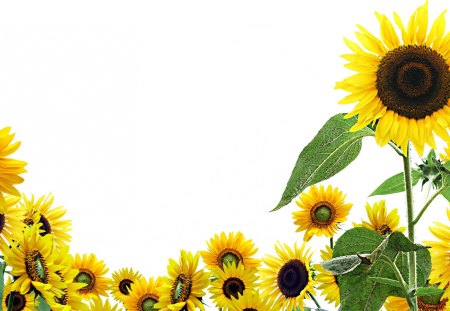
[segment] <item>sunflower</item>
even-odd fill
[[[99,261],[94,254],[84,254],[82,255],[76,254],[72,267],[73,268],[79,271],[77,275],[73,279],[75,283],[83,283],[87,285],[77,291],[85,300],[89,300],[97,298],[99,299],[101,295],[102,296],[108,297],[107,291],[109,288],[109,284],[110,280],[104,276],[108,271],[108,269],[103,261]]]
[[[339,285],[338,287],[336,276],[331,273],[323,268],[321,264],[317,264],[313,266],[316,270],[317,274],[314,279],[319,283],[318,289],[322,290],[322,295],[325,296],[325,300],[330,303],[334,303],[336,308],[340,302],[340,296]],[[327,245],[325,250],[321,250],[321,257],[323,261],[331,260],[333,255],[333,250]]]
[[[389,296],[384,304],[387,311],[409,311],[410,308],[406,299],[404,298]],[[419,296],[418,301],[418,306],[419,310],[434,311],[450,311],[450,305],[447,298],[441,300],[436,304],[425,303]]]
[[[54,199],[53,195],[49,194],[47,196],[41,196],[36,202],[33,194],[29,200],[24,194],[19,205],[25,210],[25,218],[24,222],[28,225],[33,224],[40,224],[41,235],[52,233],[56,246],[60,247],[71,241],[71,237],[67,232],[71,230],[71,220],[63,219],[61,218],[65,215],[66,211],[62,206],[52,207]]]
[[[362,221],[362,224],[358,224],[352,223],[356,227],[362,227],[367,228],[373,230],[382,235],[386,235],[395,231],[403,232],[405,231],[405,227],[398,228],[400,222],[400,218],[398,214],[398,209],[396,208],[391,211],[387,215],[387,208],[386,210],[385,200],[380,200],[382,201],[377,202],[372,206],[366,202],[366,211],[370,222]]]
[[[26,166],[26,162],[12,159],[6,157],[15,152],[20,146],[20,142],[11,143],[14,138],[15,134],[9,134],[11,128],[7,127],[0,130],[0,201],[3,197],[3,193],[5,193],[20,197],[20,194],[14,185],[22,183],[24,179],[18,175],[27,171],[23,168]]]
[[[450,141],[444,149],[444,153],[441,153],[440,155],[440,159],[441,157],[442,161],[446,162],[450,161]]]
[[[159,301],[160,293],[157,289],[158,287],[162,286],[162,278],[156,278],[150,277],[147,282],[147,279],[141,277],[130,284],[130,289],[129,294],[124,296],[123,300],[125,308],[130,311],[151,311],[156,310],[154,306]]]
[[[227,236],[223,231],[220,236],[216,234],[209,242],[207,240],[208,251],[201,251],[200,253],[208,269],[213,270],[218,267],[223,269],[223,265],[229,264],[231,262],[235,262],[236,264],[242,263],[245,268],[257,268],[260,264],[260,260],[252,257],[256,253],[258,249],[254,247],[254,243],[250,240],[245,239],[245,238],[241,232],[234,233],[230,232]]]
[[[255,291],[257,277],[256,273],[256,269],[244,269],[243,265],[236,265],[233,261],[230,264],[226,265],[221,269],[216,268],[213,272],[214,281],[212,283],[209,289],[212,295],[211,298],[216,304],[218,308],[231,309],[232,297],[237,299],[239,294],[242,295],[243,293]]]
[[[10,196],[5,196],[4,200],[0,200],[0,250],[3,254],[5,247],[7,248],[11,242],[13,237],[20,235],[24,225],[22,221],[24,217],[22,209],[15,207],[16,203],[20,200],[20,197]]]
[[[210,273],[207,273],[202,270],[197,270],[198,262],[201,255],[197,252],[194,257],[191,252],[186,252],[185,250],[181,250],[178,264],[174,259],[169,259],[168,271],[169,277],[164,277],[162,286],[158,288],[161,294],[159,302],[154,307],[158,309],[168,308],[170,310],[178,311],[182,309],[189,311],[193,311],[196,307],[204,311],[205,309],[201,301],[201,297],[205,295],[204,289],[210,284]]]
[[[297,248],[296,242],[293,249],[286,245],[278,242],[275,247],[278,257],[267,255],[262,259],[267,267],[262,268],[259,272],[263,281],[260,286],[263,294],[274,300],[274,310],[292,310],[295,308],[299,308],[303,311],[303,301],[307,293],[314,294],[314,287],[315,283],[312,277],[313,274],[309,264],[312,254],[309,249],[305,250],[305,243],[302,244],[301,248]]]
[[[94,300],[90,302],[90,308],[87,310],[92,311],[118,311],[120,310],[118,305],[111,305],[109,301],[107,300],[103,303],[101,299],[94,299]]]
[[[11,298],[12,299],[11,303],[13,304],[12,310],[17,311],[32,311],[36,310],[39,303],[35,296],[34,292],[27,293],[26,291],[18,291],[12,290],[12,280],[13,279],[9,278],[4,289],[2,305],[2,310],[8,310],[8,304]]]
[[[322,184],[319,189],[318,187],[314,185],[310,187],[309,192],[303,192],[296,203],[299,206],[301,210],[293,213],[294,224],[298,225],[297,232],[301,231],[305,231],[304,237],[304,241],[308,241],[315,235],[321,236],[323,234],[329,238],[330,238],[338,231],[338,223],[345,221],[348,214],[352,206],[350,203],[344,203],[345,195],[336,188],[328,186],[326,190]]]
[[[392,140],[406,153],[408,140],[412,142],[420,155],[422,155],[425,143],[435,150],[434,133],[446,141],[450,140],[447,130],[450,123],[450,75],[449,71],[450,57],[450,33],[445,34],[445,21],[444,12],[436,19],[428,33],[428,1],[413,13],[406,28],[398,15],[394,13],[394,19],[401,35],[401,40],[389,19],[384,14],[375,14],[381,26],[381,41],[363,27],[358,25],[359,31],[355,34],[364,49],[352,41],[345,39],[346,44],[354,53],[341,56],[349,62],[345,67],[356,72],[356,74],[337,83],[335,87],[352,93],[339,101],[342,104],[358,103],[346,117],[358,116],[358,121],[350,131],[356,131],[371,123],[377,123],[375,137],[378,144],[382,146]]]
[[[60,277],[56,272],[62,267],[54,263],[59,254],[55,251],[52,242],[52,235],[40,236],[37,225],[31,227],[25,227],[22,235],[18,235],[17,243],[13,243],[9,249],[5,249],[4,255],[6,263],[12,267],[10,274],[17,278],[11,287],[13,291],[27,292],[31,289],[35,289],[42,293],[46,293],[60,297],[66,287],[65,283],[61,281]]]
[[[450,245],[450,226],[442,223],[435,222],[434,225],[429,228],[431,232],[439,241],[426,241],[423,243],[431,247],[430,249],[432,264],[432,269],[429,277],[430,279],[430,283],[440,283],[439,288],[445,289],[444,297],[450,298],[450,251],[449,253]],[[450,209],[447,209],[447,214],[449,222],[450,220]]]
[[[131,286],[131,284],[135,283],[138,279],[142,278],[142,276],[138,271],[134,272],[132,268],[123,268],[114,272],[112,275],[112,281],[110,289],[113,296],[115,300],[123,302],[125,297],[129,295],[129,291]]]
[[[269,311],[273,310],[271,305],[273,305],[272,300],[270,300],[266,297],[260,296],[258,291],[247,291],[242,295],[239,294],[238,299],[232,296],[232,302],[231,311]]]

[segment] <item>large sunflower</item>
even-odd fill
[[[316,274],[315,279],[319,284],[318,289],[322,291],[322,295],[325,296],[325,300],[330,303],[334,303],[336,308],[340,302],[340,296],[339,285],[338,287],[336,276],[331,273],[323,268],[321,264],[317,264],[313,266],[316,270],[317,276]],[[331,260],[333,255],[333,250],[327,245],[325,250],[321,250],[321,259],[324,261]]]
[[[148,279],[148,280],[142,277],[130,284],[131,287],[128,295],[123,298],[124,305],[127,311],[152,311],[157,310],[153,307],[159,301],[160,293],[158,287],[162,286],[162,279],[158,277],[156,279],[152,277]]]
[[[257,281],[256,269],[244,269],[243,265],[236,265],[233,261],[229,264],[224,266],[223,270],[216,268],[213,272],[214,279],[209,289],[212,295],[211,298],[216,304],[218,308],[222,308],[226,310],[230,309],[232,304],[232,297],[237,298],[244,293],[249,292],[254,292],[256,287],[256,279]]]
[[[409,311],[410,308],[406,299],[404,298],[389,296],[384,304],[387,311]],[[419,296],[418,301],[418,308],[420,311],[424,310],[425,311],[450,311],[450,305],[447,298],[442,299],[436,304],[425,303]]]
[[[21,177],[19,175],[27,171],[23,168],[26,166],[26,162],[12,159],[6,157],[15,152],[19,148],[20,142],[11,143],[14,138],[14,134],[10,134],[10,128],[8,127],[0,130],[0,201],[3,197],[3,193],[10,194],[16,196],[20,196],[19,192],[14,185],[22,183],[25,180]]]
[[[269,311],[273,310],[272,306],[274,302],[266,296],[261,296],[258,291],[247,291],[242,295],[239,294],[238,299],[231,297],[233,304],[232,302],[231,311]]]
[[[5,247],[7,248],[11,242],[13,236],[15,237],[20,234],[23,229],[24,225],[22,221],[24,218],[23,214],[23,210],[15,206],[20,199],[20,197],[12,196],[6,196],[4,200],[0,200],[0,250],[3,254]]]
[[[112,274],[112,281],[110,289],[113,296],[116,300],[123,302],[125,297],[129,296],[131,284],[135,283],[139,279],[143,277],[139,272],[135,271],[131,268],[122,268]]]
[[[435,149],[434,133],[446,141],[450,140],[447,130],[450,123],[450,74],[449,70],[450,58],[450,35],[445,33],[445,21],[444,12],[436,19],[428,33],[428,1],[414,11],[406,28],[398,15],[394,13],[395,23],[400,31],[401,40],[389,19],[384,14],[375,14],[381,26],[381,41],[363,27],[358,25],[359,31],[355,34],[364,49],[357,44],[346,39],[346,44],[354,53],[341,56],[349,62],[346,67],[358,73],[336,84],[336,88],[352,93],[339,101],[342,104],[358,103],[346,117],[358,115],[358,122],[351,130],[356,131],[371,123],[378,122],[375,135],[377,143],[383,146],[391,140],[402,148],[404,154],[406,154],[408,140],[412,142],[419,154],[423,153],[424,145],[427,144]]]
[[[205,294],[204,290],[210,283],[210,274],[206,272],[202,269],[197,271],[198,262],[200,257],[200,253],[196,253],[194,257],[192,253],[181,250],[178,264],[174,259],[169,259],[169,264],[167,268],[169,277],[163,277],[163,285],[158,288],[161,294],[159,302],[155,304],[155,308],[160,309],[167,308],[170,310],[178,311],[183,309],[189,311],[193,311],[197,308],[204,311],[205,309],[201,301],[202,298]]]
[[[38,227],[35,225],[31,227],[25,227],[23,234],[19,235],[17,239],[17,243],[13,243],[10,249],[6,249],[4,253],[5,261],[8,265],[12,267],[10,274],[17,278],[12,286],[12,290],[23,292],[27,292],[31,289],[35,289],[42,293],[46,293],[60,297],[67,286],[61,279],[57,273],[62,267],[54,263],[58,255],[53,246],[52,241],[52,235],[47,235],[42,237],[39,233]]]
[[[85,300],[99,299],[101,296],[108,297],[107,291],[109,288],[110,279],[104,276],[108,271],[108,269],[103,261],[99,261],[94,254],[84,254],[82,255],[76,254],[72,267],[73,268],[79,270],[73,280],[76,283],[83,283],[87,285],[77,291]]]
[[[274,310],[292,310],[295,308],[299,308],[303,311],[303,301],[308,292],[314,295],[314,287],[315,283],[312,277],[313,274],[309,264],[312,254],[309,250],[305,250],[305,242],[299,249],[295,243],[293,249],[285,244],[277,243],[275,249],[278,257],[267,255],[262,259],[266,266],[259,271],[262,281],[260,288],[263,294],[274,300]]]
[[[261,260],[251,257],[256,254],[258,249],[254,247],[254,243],[250,240],[245,239],[245,238],[241,232],[236,232],[238,233],[230,232],[227,236],[223,231],[220,236],[216,234],[209,242],[207,240],[208,251],[200,251],[201,255],[208,269],[213,270],[217,267],[223,269],[223,265],[234,261],[237,264],[242,263],[245,268],[257,268]]]
[[[354,224],[354,226],[359,227],[364,227],[373,230],[382,235],[386,235],[395,231],[404,232],[406,227],[399,227],[400,220],[400,216],[398,214],[398,209],[396,208],[389,212],[388,215],[386,207],[385,200],[381,200],[381,201],[374,203],[372,207],[368,202],[365,207],[370,222],[362,221],[362,225],[358,224]]]
[[[27,293],[26,291],[16,291],[12,290],[12,279],[9,279],[6,284],[8,284],[4,288],[2,303],[2,310],[8,310],[8,304],[11,299],[12,306],[12,310],[17,311],[32,311],[37,310],[37,306],[39,305],[39,301],[37,300],[34,292]]]
[[[41,235],[49,234],[53,235],[56,246],[60,247],[71,241],[71,237],[68,233],[71,229],[71,220],[61,218],[66,214],[66,210],[62,206],[52,207],[54,199],[53,195],[49,194],[45,196],[41,196],[36,202],[33,194],[29,200],[24,194],[19,205],[25,210],[25,218],[24,222],[28,225],[33,224],[40,224]]]
[[[304,240],[308,241],[315,235],[319,236],[324,235],[330,238],[338,231],[338,224],[346,220],[346,218],[352,206],[350,203],[344,203],[345,195],[336,188],[328,186],[326,190],[322,184],[319,189],[318,187],[314,185],[310,187],[309,192],[303,192],[296,203],[300,207],[300,211],[293,212],[294,223],[298,225],[297,232],[301,231],[305,231]]]
[[[444,297],[450,298],[450,230],[450,226],[448,225],[437,222],[435,222],[434,225],[429,228],[431,232],[439,241],[426,241],[423,243],[431,247],[430,249],[432,264],[432,270],[429,277],[430,279],[430,283],[439,283],[439,287],[446,290],[444,294]],[[447,214],[449,222],[450,220],[450,209],[447,209]]]

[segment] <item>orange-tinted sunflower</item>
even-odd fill
[[[412,142],[420,155],[422,155],[425,143],[436,150],[434,133],[446,141],[450,140],[447,130],[450,123],[450,75],[449,71],[450,57],[450,35],[445,32],[445,22],[444,11],[437,18],[428,30],[428,2],[416,9],[410,18],[408,24],[404,25],[399,16],[394,13],[394,20],[398,30],[384,14],[376,14],[380,27],[380,39],[358,24],[359,32],[355,32],[360,45],[346,39],[346,43],[353,53],[341,56],[349,62],[345,67],[357,73],[336,84],[336,88],[352,93],[340,101],[341,104],[357,103],[347,117],[358,115],[358,121],[350,131],[356,131],[371,123],[377,123],[375,137],[378,144],[383,146],[391,140],[401,148],[406,155],[408,141]]]
[[[339,285],[338,287],[336,276],[331,273],[323,268],[321,264],[317,264],[313,266],[316,270],[316,274],[315,279],[319,284],[318,289],[322,291],[322,295],[325,296],[325,300],[330,303],[334,303],[335,307],[339,306],[340,300],[340,296]],[[333,250],[327,245],[325,250],[321,250],[321,257],[323,261],[331,260],[333,256]]]
[[[110,279],[104,276],[108,271],[108,269],[103,261],[99,261],[94,254],[84,254],[82,255],[76,254],[72,267],[73,268],[78,270],[77,274],[73,280],[76,283],[83,283],[87,285],[77,291],[85,300],[100,299],[100,296],[108,297],[107,290],[109,289]]]
[[[362,225],[356,224],[354,222],[354,226],[359,227],[364,227],[375,231],[382,235],[386,235],[395,231],[404,232],[406,227],[399,227],[400,222],[400,218],[398,214],[398,209],[396,208],[389,212],[388,215],[387,210],[385,203],[385,199],[375,203],[371,207],[370,204],[366,203],[366,211],[370,222],[362,221]]]
[[[330,238],[337,232],[339,223],[344,222],[352,206],[350,203],[344,203],[345,195],[336,188],[329,186],[325,189],[322,184],[319,188],[314,185],[310,187],[309,192],[303,192],[296,203],[300,208],[301,210],[293,213],[294,222],[298,227],[296,231],[305,231],[304,238],[305,241],[309,241],[314,235],[320,236],[324,234],[326,237]]]
[[[129,293],[129,295],[125,296],[123,301],[125,306],[126,310],[131,311],[149,311],[156,310],[154,306],[159,301],[160,293],[157,288],[162,286],[162,278],[156,278],[150,277],[147,282],[147,279],[141,277],[134,282],[130,284],[131,286]]]
[[[20,197],[12,196],[6,196],[4,200],[0,200],[0,250],[3,254],[5,247],[7,248],[11,242],[13,236],[15,237],[21,234],[24,226],[23,222],[22,222],[24,218],[23,214],[23,210],[14,205],[20,200]]]
[[[136,282],[139,279],[143,277],[139,272],[135,271],[131,268],[123,268],[114,272],[112,275],[111,293],[116,300],[123,302],[126,296],[130,295],[130,289],[132,284]]]
[[[245,268],[257,268],[261,260],[251,257],[254,256],[258,249],[254,247],[254,243],[250,240],[245,239],[245,238],[241,232],[236,232],[238,233],[230,232],[227,236],[223,231],[220,236],[216,234],[209,242],[207,240],[208,251],[200,251],[201,255],[208,269],[213,270],[218,267],[223,269],[223,265],[232,262],[236,264],[242,263]]]

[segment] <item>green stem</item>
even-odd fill
[[[334,246],[333,235],[330,239],[330,247],[333,251]]]
[[[416,225],[424,213],[436,197],[442,193],[442,191],[446,189],[448,187],[442,187],[432,195],[425,204],[417,216],[412,223],[414,225]]]
[[[409,305],[412,309],[412,310],[416,310],[416,303],[410,296],[409,290],[408,289],[408,285],[403,278],[403,277],[397,266],[395,264],[389,257],[385,255],[381,255],[380,259],[381,259],[387,263],[391,267],[395,274],[397,279],[401,285]]]
[[[401,156],[403,156],[403,152],[402,151],[396,144],[391,141],[390,140],[388,144],[393,148],[395,152]]]
[[[315,298],[313,294],[312,294],[308,291],[307,293],[309,296],[314,302],[317,307],[317,308],[321,309],[321,307],[317,300]]]
[[[411,151],[410,144],[408,141],[407,156],[403,156],[404,172],[404,177],[407,206],[408,233],[408,238],[414,243],[415,238],[414,227],[414,212],[413,199],[412,184],[411,161]],[[409,259],[409,287],[411,290],[417,288],[416,273],[416,252],[412,251],[408,253]],[[417,310],[417,300],[418,299],[414,298],[415,309],[412,310]]]

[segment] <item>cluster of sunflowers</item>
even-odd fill
[[[108,276],[107,266],[93,254],[72,255],[69,250],[71,221],[63,218],[67,210],[60,206],[54,207],[52,195],[35,198],[20,194],[15,186],[23,182],[21,174],[25,172],[25,162],[8,158],[19,146],[9,128],[0,130],[0,248],[1,252],[0,293],[3,310],[117,310],[121,309],[145,311],[158,310],[205,310],[206,289],[218,310],[249,311],[288,310],[309,310],[304,301],[308,298],[321,310],[315,295],[318,289],[326,300],[342,310],[379,310],[383,306],[389,311],[418,310],[450,310],[450,225],[437,222],[429,229],[437,240],[416,244],[414,228],[435,198],[441,195],[450,202],[450,100],[450,33],[445,34],[444,12],[439,16],[428,31],[428,2],[416,9],[405,28],[398,15],[394,15],[395,22],[401,33],[401,40],[386,15],[376,14],[381,26],[381,40],[360,25],[356,36],[364,48],[349,40],[344,40],[354,54],[342,55],[349,62],[346,67],[358,73],[336,84],[337,88],[352,93],[341,100],[342,104],[358,103],[350,113],[333,116],[300,155],[276,210],[296,199],[299,209],[292,214],[298,231],[305,231],[302,245],[275,244],[276,255],[267,255],[260,260],[254,257],[257,251],[252,240],[246,239],[241,232],[217,234],[208,241],[206,250],[194,253],[182,250],[178,261],[170,259],[166,277],[147,278],[131,268],[122,268]],[[388,210],[384,199],[366,207],[368,221],[363,221],[338,237],[339,224],[347,220],[352,204],[345,202],[345,196],[337,187],[316,185],[342,170],[359,155],[362,137],[373,136],[380,146],[388,144],[403,158],[404,171],[386,180],[372,194],[381,195],[406,192],[407,227],[401,227],[398,209]],[[311,264],[312,254],[306,243],[314,237],[323,235],[330,239],[330,245],[321,251],[322,263]],[[429,186],[425,204],[416,216],[413,209],[412,188],[420,180]],[[412,145],[421,157],[429,146],[430,153],[416,169],[411,167]],[[436,154],[435,134],[448,144],[439,160]],[[198,267],[201,257],[206,268]],[[110,295],[119,303],[110,303]],[[435,192],[430,196],[429,190],[435,188]],[[450,209],[446,211],[450,223]]]

